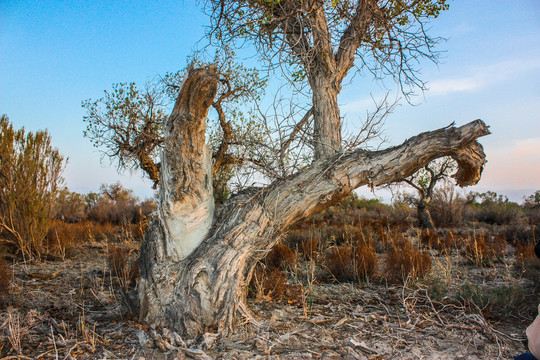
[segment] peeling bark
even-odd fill
[[[402,145],[374,152],[360,150],[339,153],[315,161],[309,168],[286,179],[277,181],[265,188],[252,188],[234,196],[222,206],[207,234],[207,222],[192,231],[198,235],[193,251],[186,251],[181,232],[172,231],[178,222],[188,224],[191,215],[203,207],[206,220],[210,220],[209,205],[204,205],[211,197],[210,167],[207,162],[207,152],[204,142],[204,106],[210,106],[214,82],[211,69],[199,72],[190,72],[184,84],[167,128],[165,149],[162,161],[159,216],[152,221],[141,250],[139,293],[141,321],[171,328],[188,336],[195,336],[209,328],[224,333],[232,332],[238,315],[249,316],[245,303],[246,287],[256,264],[278,240],[282,230],[296,221],[310,216],[339,201],[360,185],[377,186],[405,178],[438,157],[453,156],[460,166],[455,178],[461,186],[475,183],[479,180],[485,161],[485,153],[476,139],[489,133],[488,127],[480,119],[458,128],[451,127],[421,134],[405,141]]]

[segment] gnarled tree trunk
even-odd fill
[[[174,110],[167,125],[166,142],[161,169],[159,215],[152,221],[141,250],[139,293],[141,321],[168,327],[189,336],[194,336],[206,329],[212,329],[225,333],[231,332],[239,314],[249,315],[245,306],[246,288],[256,262],[264,256],[278,240],[283,229],[297,220],[308,217],[341,200],[356,188],[363,185],[376,186],[407,177],[437,157],[452,156],[460,165],[455,179],[461,186],[476,183],[480,178],[485,158],[482,147],[475,139],[490,133],[488,128],[480,119],[458,128],[451,127],[421,134],[410,139],[401,145],[377,152],[364,151],[340,152],[332,156],[316,160],[309,168],[284,180],[277,181],[265,188],[252,188],[234,196],[221,207],[214,218],[211,203],[212,189],[206,147],[204,143],[204,124],[208,108],[215,93],[215,72],[210,68],[190,71],[184,83]]]
[[[418,225],[421,229],[425,229],[434,230],[435,226],[431,217],[431,215],[428,209],[429,199],[425,198],[426,197],[421,197],[417,204],[417,209]]]

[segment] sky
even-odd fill
[[[98,190],[101,184],[119,181],[141,198],[152,197],[151,181],[142,179],[142,173],[120,175],[83,136],[84,125],[81,101],[99,98],[113,83],[134,81],[141,84],[157,75],[183,68],[192,50],[204,35],[204,26],[208,20],[193,1],[61,1],[3,0],[0,4],[0,114],[7,114],[16,128],[24,127],[29,131],[48,128],[55,146],[69,159],[64,175],[66,184],[71,190],[84,193]],[[446,126],[454,121],[458,126],[481,117],[489,126],[492,134],[480,139],[488,159],[481,181],[465,191],[494,191],[518,202],[540,188],[540,1],[475,0],[471,1],[450,1],[450,10],[431,23],[430,35],[447,38],[437,49],[444,51],[439,64],[423,62],[421,78],[427,82],[429,90],[413,99],[413,105],[404,101],[386,120],[384,129],[389,145],[396,145],[416,134]],[[381,98],[387,91],[393,99],[399,94],[391,80],[380,83],[358,77],[345,86],[338,100],[348,128],[354,130],[373,106],[372,98]],[[361,195],[385,198],[389,195],[379,189],[372,194],[366,189],[360,189]]]

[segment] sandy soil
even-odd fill
[[[433,302],[421,285],[389,285],[384,283],[352,284],[316,284],[304,289],[307,296],[295,301],[269,301],[263,298],[250,299],[250,305],[260,322],[257,326],[241,319],[236,334],[225,338],[212,334],[204,334],[193,340],[184,340],[167,329],[156,329],[141,325],[129,318],[118,292],[118,280],[111,275],[106,258],[107,246],[95,244],[68,260],[31,264],[13,263],[14,277],[12,291],[5,301],[8,305],[0,311],[0,358],[5,359],[237,359],[510,359],[524,351],[524,329],[533,316],[529,313],[508,319],[503,323],[489,320],[459,304],[442,305]],[[497,269],[471,270],[468,276],[482,282],[505,282],[504,275]],[[51,279],[27,278],[28,273],[51,274],[59,270],[58,275]],[[435,270],[443,273],[448,265],[439,262]],[[454,271],[449,277],[458,278],[465,274]]]

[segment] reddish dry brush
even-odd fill
[[[304,258],[308,260],[314,260],[317,258],[318,252],[318,241],[314,239],[304,239],[300,244],[300,245],[299,249]]]
[[[108,256],[107,258],[112,275],[117,278],[121,286],[127,289],[130,286],[134,285],[139,275],[138,263],[136,260],[136,256],[132,256],[133,250],[126,246],[111,244],[108,248]]]
[[[290,269],[296,266],[297,260],[297,256],[295,252],[288,246],[284,244],[278,243],[271,250],[267,255],[265,259],[265,262],[268,267],[273,267],[283,269]]]
[[[302,290],[301,285],[295,285],[288,283],[287,276],[281,269],[274,267],[265,267],[261,265],[258,265],[253,272],[249,286],[248,297],[270,300],[287,300],[291,302],[298,302],[302,295]]]
[[[418,250],[407,240],[402,237],[397,237],[394,241],[387,254],[386,265],[385,267],[388,280],[395,281],[404,281],[409,278],[420,278],[426,275],[431,269],[432,264],[430,256],[428,252]]]
[[[465,257],[472,263],[477,266],[485,266],[490,261],[494,260],[494,258],[504,255],[507,243],[505,236],[490,236],[483,234],[475,234],[469,237],[465,244],[464,251]]]
[[[378,259],[375,249],[371,246],[364,245],[360,245],[356,247],[352,247],[347,245],[329,248],[325,255],[325,265],[331,275],[341,281],[355,281],[369,277],[373,275],[377,267]]]

